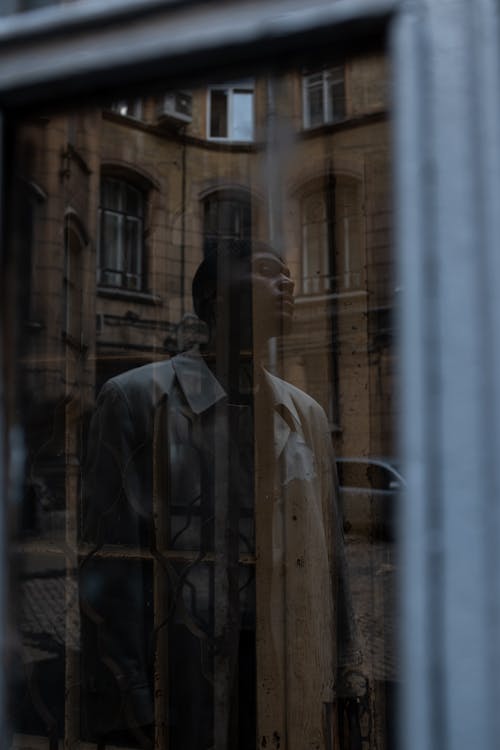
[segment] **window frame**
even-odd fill
[[[247,81],[235,82],[224,84],[209,85],[207,92],[207,140],[219,142],[244,143],[253,143],[255,139],[255,87],[253,81]],[[234,103],[235,95],[240,93],[251,94],[251,136],[248,138],[239,138],[235,136],[236,125],[235,124],[235,110]],[[226,93],[227,97],[226,122],[227,136],[215,136],[211,134],[212,98],[212,91],[222,91]]]
[[[329,66],[316,71],[310,71],[302,73],[302,92],[303,114],[303,126],[305,130],[313,129],[327,125],[332,125],[343,121],[347,116],[346,88],[345,81],[346,72],[345,68],[345,64],[341,64]],[[329,76],[334,69],[342,68],[343,100],[343,112],[342,116],[336,117],[333,110],[333,99],[330,95],[329,84]],[[320,122],[312,124],[310,100],[311,77],[322,75],[321,83],[322,95],[322,107],[323,115]],[[333,80],[335,84],[340,83],[340,77]]]
[[[133,293],[140,293],[146,290],[147,283],[145,270],[146,266],[146,244],[147,196],[144,191],[129,179],[103,173],[101,178],[98,231],[98,261],[97,265],[98,281],[98,289],[122,291]],[[118,218],[121,258],[122,268],[111,269],[102,267],[103,253],[103,242],[104,224],[106,214]],[[129,188],[135,192],[140,206],[140,213],[135,214],[125,209],[103,205],[103,189],[106,182],[113,182],[120,185],[120,202],[127,204],[127,192]],[[131,219],[138,227],[137,245],[139,252],[139,259],[132,262],[132,258],[127,258],[126,248],[128,235],[127,229]],[[111,283],[104,280],[103,273],[121,275],[121,283]],[[136,278],[136,284],[123,283],[130,278]],[[136,274],[131,270],[133,266],[138,267]]]

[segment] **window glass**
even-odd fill
[[[30,113],[16,124],[9,195],[11,257],[17,262],[18,425],[23,434],[25,461],[23,490],[13,531],[17,565],[12,595],[12,627],[17,636],[9,687],[12,705],[11,748],[171,748],[191,750],[254,750],[259,748],[394,750],[395,704],[399,674],[396,650],[397,521],[405,479],[399,472],[395,446],[396,400],[394,396],[398,358],[393,339],[396,292],[391,237],[390,136],[382,51],[304,69],[302,61],[283,73],[262,72],[237,84],[179,82],[179,89],[141,91],[141,120],[108,106]],[[135,102],[127,90],[115,92],[117,103]]]
[[[99,280],[102,284],[126,288],[140,289],[142,282],[143,244],[144,234],[142,217],[143,213],[143,195],[139,190],[122,180],[103,178],[101,190],[101,227],[98,240],[100,264],[99,269]]]
[[[241,91],[235,90],[233,98],[233,111],[232,116],[233,120],[233,136],[234,140],[249,141],[253,139],[253,92],[247,91]]]
[[[226,91],[220,90],[215,90],[210,93],[210,136],[215,137],[226,138],[228,134],[228,96]]]
[[[326,96],[329,108],[328,117],[328,122],[334,122],[342,119],[345,115],[345,97],[344,74],[344,70],[343,66],[337,66],[328,71],[325,76],[326,82]]]
[[[304,110],[303,115],[304,127],[313,128],[323,125],[337,122],[343,119],[346,113],[345,88],[345,69],[343,65],[324,69],[317,72],[303,74],[303,94]]]

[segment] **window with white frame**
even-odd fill
[[[303,123],[305,128],[314,128],[322,125],[335,123],[344,119],[346,112],[345,89],[345,69],[343,64],[315,72],[303,74]]]
[[[209,87],[208,98],[207,134],[209,139],[245,142],[251,142],[254,138],[254,87],[253,83],[213,86]]]
[[[103,178],[101,186],[100,224],[99,247],[99,269],[98,280],[101,285],[120,287],[131,290],[141,290],[143,285],[144,239],[144,193],[124,180],[112,178]]]

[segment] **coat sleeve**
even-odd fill
[[[152,602],[151,564],[147,559],[148,538],[151,512],[151,452],[122,390],[111,381],[102,390],[91,422],[82,496],[82,539],[88,544],[80,565],[80,589],[85,706],[84,715],[89,725],[103,732],[151,724],[153,720],[153,705],[151,693]]]

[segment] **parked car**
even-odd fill
[[[397,521],[399,496],[406,483],[398,468],[397,463],[390,459],[369,457],[348,457],[336,459],[339,483],[341,507],[343,511],[344,529],[346,535],[359,535],[394,540]]]

